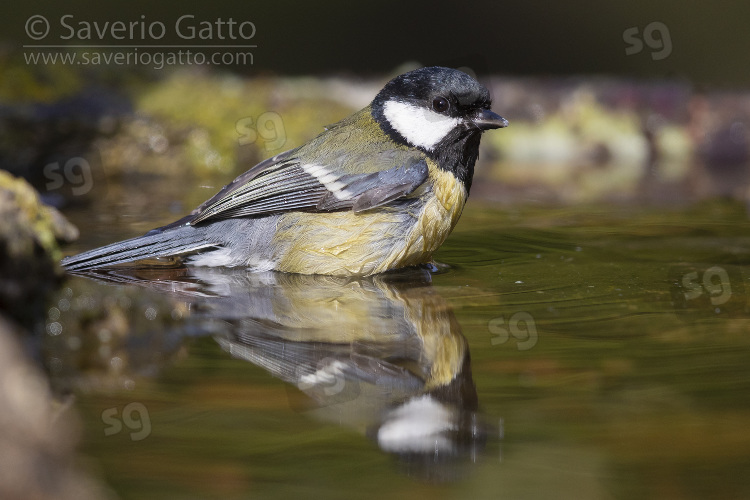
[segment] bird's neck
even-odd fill
[[[444,170],[452,172],[465,187],[468,195],[473,179],[475,163],[478,157],[479,147],[481,136],[480,132],[471,132],[463,130],[450,135],[431,151],[425,151],[426,154],[434,160],[438,167]]]
[[[481,132],[462,128],[457,128],[449,133],[437,144],[433,148],[429,149],[411,144],[408,140],[393,127],[385,116],[382,103],[375,101],[361,112],[370,113],[373,120],[392,141],[401,146],[414,148],[418,149],[434,161],[443,170],[451,172],[462,182],[468,194],[472,183],[474,168],[478,155],[479,144],[481,137]]]

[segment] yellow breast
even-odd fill
[[[355,275],[370,275],[398,268],[430,262],[433,253],[445,240],[455,226],[462,212],[467,196],[465,186],[451,174],[443,171],[430,164],[429,181],[414,194],[415,201],[410,208],[379,207],[365,212],[355,213],[351,211],[324,213],[310,213],[294,212],[286,214],[279,219],[274,240],[276,266],[276,270],[306,274]]]
[[[456,225],[464,207],[467,197],[467,193],[463,184],[453,175],[430,165],[430,178],[431,182],[430,191],[423,196],[424,203],[419,215],[410,230],[405,233],[404,244],[393,252],[377,272],[381,272],[390,269],[425,263],[431,260],[433,252],[439,248]]]

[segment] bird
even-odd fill
[[[410,71],[391,79],[365,108],[330,126],[309,142],[260,162],[235,179],[185,217],[140,236],[64,258],[60,264],[69,271],[84,271],[127,264],[138,266],[160,259],[192,266],[243,266],[251,270],[346,276],[368,276],[400,268],[432,263],[432,254],[442,245],[457,223],[469,195],[483,131],[507,127],[509,121],[491,110],[490,92],[474,78],[456,69],[433,66]]]

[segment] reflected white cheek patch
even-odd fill
[[[394,100],[388,100],[384,106],[384,115],[394,129],[398,132],[412,145],[431,150],[456,127],[461,123],[458,119],[446,116],[425,108]]]

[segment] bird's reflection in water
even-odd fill
[[[365,278],[349,278],[271,273],[252,273],[242,270],[200,268],[146,269],[97,272],[95,277],[109,281],[134,283],[164,292],[190,304],[191,319],[210,329],[218,343],[232,356],[253,363],[295,387],[289,389],[292,407],[323,419],[355,428],[372,438],[382,450],[398,455],[409,473],[437,480],[447,480],[462,472],[461,464],[473,463],[479,450],[484,447],[487,433],[477,414],[477,394],[471,375],[468,345],[450,306],[432,285],[428,269],[412,269]]]

